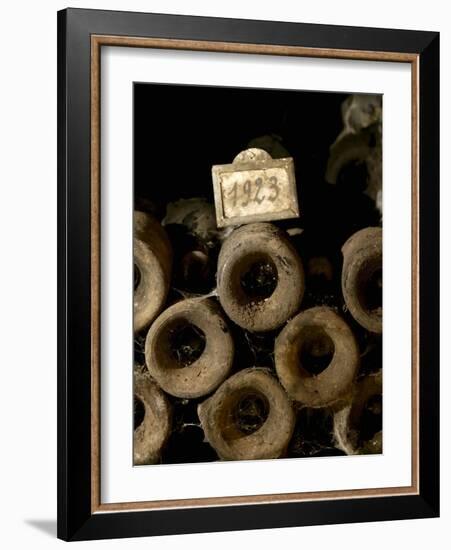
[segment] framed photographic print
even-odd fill
[[[431,517],[439,515],[438,207],[439,121],[439,33],[428,32],[70,9],[58,13],[59,355],[58,386],[58,537],[74,540]]]

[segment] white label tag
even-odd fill
[[[280,219],[294,218],[299,216],[299,212],[294,174],[293,162],[291,158],[238,163],[214,166],[212,170],[217,220],[218,227],[261,221],[268,221]]]

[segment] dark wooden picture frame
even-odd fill
[[[439,514],[439,142],[439,33],[431,32],[364,28],[75,9],[58,12],[58,434],[58,538],[76,540],[235,530],[400,519],[435,517]],[[412,380],[412,483],[410,487],[244,497],[149,503],[102,504],[100,500],[99,459],[99,315],[100,147],[99,119],[100,51],[103,45],[160,48],[401,62],[412,65]]]

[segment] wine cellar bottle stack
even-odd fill
[[[371,338],[381,333],[381,301],[376,299],[381,290],[381,231],[377,228],[366,228],[351,236],[343,246],[342,291],[342,313],[336,308],[320,305],[303,308],[303,296],[306,283],[301,255],[287,232],[271,223],[254,223],[236,228],[221,241],[217,265],[217,288],[204,296],[169,292],[171,277],[171,250],[163,228],[147,214],[136,212],[135,264],[141,275],[135,290],[135,332],[144,335],[144,363],[135,365],[134,376],[135,400],[134,459],[135,465],[159,463],[169,440],[192,424],[203,433],[201,446],[211,446],[212,452],[208,459],[227,460],[267,459],[288,456],[297,426],[306,411],[312,415],[321,410],[321,430],[330,422],[330,444],[339,454],[376,453],[382,450],[382,429],[362,440],[362,420],[371,401],[374,413],[382,394],[381,372],[361,372],[359,341],[367,331],[366,344],[371,349]],[[266,363],[261,363],[262,350],[266,348]],[[145,300],[151,295],[150,306]]]
[[[379,96],[350,96],[341,104],[342,131],[336,123],[325,153],[303,154],[308,142],[291,157],[279,136],[271,134],[251,140],[244,151],[230,156],[231,164],[208,164],[212,180],[206,180],[199,195],[190,196],[185,186],[177,196],[164,189],[163,199],[142,200],[134,214],[134,465],[191,462],[315,457],[381,453],[383,449],[382,402],[382,342],[383,296],[381,100]],[[323,170],[314,180],[305,179],[302,162]]]

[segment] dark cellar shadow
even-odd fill
[[[57,534],[57,523],[56,519],[25,519],[25,523],[39,530],[45,534],[56,538]]]

